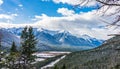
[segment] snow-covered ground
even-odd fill
[[[34,64],[38,62],[46,60],[43,58],[38,58],[34,60],[36,61],[30,64]]]
[[[49,51],[49,53],[55,53],[64,54],[68,54],[72,52],[68,52],[56,51]]]
[[[71,52],[67,52],[57,51],[47,51],[43,52],[37,53],[32,54],[35,55],[40,58],[50,58],[60,55],[65,54],[69,54]]]
[[[48,58],[55,57],[55,55],[48,53],[37,53],[33,54],[36,55],[38,57],[44,58]]]
[[[46,59],[42,58],[39,58],[35,59],[35,61],[44,61]]]
[[[61,55],[69,54],[70,52],[57,51],[46,51],[42,52],[39,52],[32,54],[37,56],[37,59],[34,60],[36,60],[33,64],[38,62],[39,61],[43,61],[47,59],[48,58],[52,58],[56,56]],[[50,64],[50,67],[51,66],[58,62],[59,61],[60,61],[61,58],[66,57],[64,56],[62,57],[58,60],[54,61],[54,63]],[[49,65],[48,65],[48,66],[49,66]]]
[[[45,66],[41,67],[41,69],[45,69],[49,67],[55,67],[53,66],[61,60],[61,59],[65,58],[66,55],[63,56],[56,60]]]

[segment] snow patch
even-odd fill
[[[60,58],[56,60],[45,66],[41,67],[41,69],[45,69],[49,67],[54,67],[54,65],[60,61],[62,59],[66,57],[66,55],[65,55]]]

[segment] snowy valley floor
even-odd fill
[[[37,56],[36,62],[33,63],[38,67],[36,68],[43,69],[54,67],[54,65],[60,61],[61,59],[65,58],[67,54],[70,54],[70,52],[56,51],[44,51],[46,52],[41,52],[33,54]]]

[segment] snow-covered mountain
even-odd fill
[[[20,45],[20,41],[19,37],[14,34],[11,33],[6,30],[0,29],[0,39],[3,46],[7,47],[11,46],[12,42],[14,41],[17,45],[18,47]]]
[[[70,33],[66,31],[53,31],[44,29],[40,29],[34,28],[34,33],[37,38],[40,44],[41,43],[49,45],[53,45],[57,46],[55,45],[60,46],[90,46],[95,47],[101,45],[101,43],[104,41],[102,40],[101,40],[91,37],[90,36],[85,34],[86,35],[82,35],[79,37],[75,36]],[[10,28],[6,29],[2,29],[8,31],[10,33],[14,34],[18,36],[20,36],[21,32],[23,29],[24,28]]]

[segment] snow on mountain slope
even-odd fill
[[[101,40],[88,36],[90,35],[84,34],[86,35],[82,35],[79,37],[77,37],[66,31],[55,31],[47,30],[42,28],[39,30],[38,28],[34,28],[34,33],[38,40],[38,45],[40,43],[48,45],[61,46],[90,46],[95,47],[101,45],[103,42],[103,40]],[[3,29],[9,32],[18,36],[20,36],[21,32],[23,29],[24,28],[10,28],[6,29]]]
[[[11,46],[12,42],[14,41],[18,47],[20,45],[20,41],[19,37],[18,37],[15,35],[11,33],[6,30],[0,29],[0,34],[2,37],[1,36],[2,45],[7,47]]]

